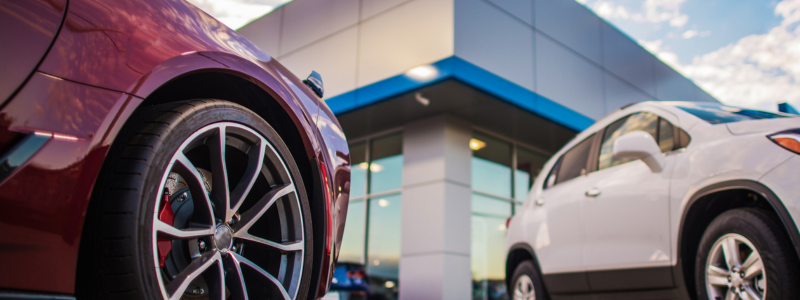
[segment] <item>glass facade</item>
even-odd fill
[[[532,184],[550,155],[503,139],[479,132],[474,132],[470,144],[473,155],[471,161],[471,184],[473,192],[471,198],[472,215],[471,220],[471,267],[473,287],[472,298],[476,300],[486,300],[509,299],[505,285],[505,245],[506,221],[525,200]]]
[[[401,226],[401,194],[403,158],[402,151],[402,134],[398,132],[393,134],[371,139],[350,145],[352,165],[351,170],[351,191],[346,226],[338,261],[364,264],[370,281],[369,299],[397,299],[398,290]]]

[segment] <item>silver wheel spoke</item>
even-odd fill
[[[282,284],[273,276],[264,270],[259,266],[243,257],[235,253],[232,253],[236,260],[238,260],[240,264],[245,264],[259,273],[263,276],[270,280],[279,291],[285,300],[289,300],[291,299]]]
[[[234,235],[236,237],[241,239],[259,243],[279,250],[283,252],[287,252],[302,251],[304,246],[303,241],[291,242],[279,243],[271,241],[258,237],[251,235],[246,232],[242,232]]]
[[[708,267],[708,279],[707,277],[708,284],[713,285],[727,286],[729,282],[727,279],[729,275],[728,271],[718,267],[712,265]]]
[[[213,227],[196,229],[178,229],[159,220],[155,220],[154,223],[155,230],[160,238],[175,239],[189,239],[196,238],[213,235],[215,231]]]
[[[708,278],[708,284],[712,285],[723,286],[727,286],[728,284],[727,276],[723,277],[724,276],[709,275]]]
[[[722,243],[722,249],[725,260],[729,270],[733,270],[735,268],[740,265],[741,262],[739,256],[739,252],[738,248],[736,244],[736,240],[732,237],[727,237]]]
[[[295,192],[294,187],[289,184],[276,187],[265,195],[251,208],[247,211],[241,214],[241,219],[238,223],[234,237],[239,237],[239,235],[246,232],[279,198]]]
[[[754,289],[747,285],[745,285],[745,291],[744,295],[748,296],[748,298],[755,300],[762,300],[762,296],[757,293]]]
[[[219,261],[220,257],[219,253],[215,251],[211,252],[208,252],[196,258],[167,285],[166,290],[169,296],[169,300],[177,300],[181,298],[191,282],[199,276],[210,267]]]
[[[178,151],[175,155],[176,164],[174,165],[176,173],[177,173],[186,179],[187,183],[192,194],[193,199],[197,199],[198,195],[205,201],[195,202],[195,212],[198,212],[198,207],[202,213],[207,211],[208,215],[203,217],[208,218],[209,224],[215,224],[213,211],[214,212],[211,200],[205,186],[202,175],[198,172],[196,168],[182,152]],[[207,205],[202,205],[204,203]]]
[[[738,298],[738,294],[733,290],[731,288],[726,294],[726,300],[734,300]]]
[[[216,203],[217,216],[226,216],[225,221],[229,221],[231,216],[227,216],[230,206],[230,196],[227,172],[226,155],[226,126],[220,125],[218,128],[218,135],[214,138],[209,139],[208,145],[210,153],[210,158],[212,179],[211,186],[212,184],[211,194]]]
[[[230,284],[236,286],[229,287],[231,293],[232,299],[241,299],[248,300],[247,290],[240,264],[241,262],[237,259],[238,255],[228,255],[228,259],[229,259],[234,271],[227,277],[236,279],[238,282]]]
[[[230,197],[231,201],[235,201],[232,207],[230,205],[226,216],[226,220],[230,220],[239,209],[255,182],[261,172],[267,144],[266,140],[262,138],[257,145],[253,146],[247,154],[248,158],[247,166],[242,179],[233,190]]]
[[[748,257],[742,265],[742,270],[745,274],[745,279],[750,279],[756,275],[763,273],[763,263],[758,253],[754,251]]]

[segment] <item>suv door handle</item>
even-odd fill
[[[596,197],[600,195],[601,193],[601,191],[597,188],[592,188],[584,193],[588,197]]]

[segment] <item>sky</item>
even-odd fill
[[[724,103],[733,105],[773,110],[777,110],[777,103],[787,101],[795,107],[800,107],[800,25],[800,0],[601,0],[578,0],[667,63]]]
[[[787,102],[800,109],[800,0],[576,0],[589,8],[724,103],[733,105],[772,110],[776,110],[779,102]],[[188,0],[235,30],[291,0]]]

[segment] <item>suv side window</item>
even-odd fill
[[[662,153],[665,153],[676,149],[675,134],[675,127],[670,123],[667,120],[659,118],[658,135],[658,145]]]
[[[573,178],[578,177],[587,173],[587,167],[590,154],[595,135],[593,134],[569,150],[561,156],[546,178],[544,187],[547,188]]]
[[[638,131],[643,131],[649,133],[653,136],[654,140],[658,141],[658,137],[657,133],[659,117],[655,114],[644,112],[639,112],[620,119],[609,125],[605,130],[600,150],[598,165],[598,170],[600,170],[628,162],[633,159],[622,159],[618,158],[613,155],[613,145],[617,138],[628,133]]]

